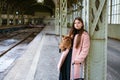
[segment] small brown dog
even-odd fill
[[[62,36],[62,39],[60,44],[59,47],[61,50],[61,51],[65,51],[66,49],[70,49],[71,45],[71,37],[69,36]]]

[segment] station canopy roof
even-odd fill
[[[19,12],[20,15],[20,13],[23,14],[21,13],[28,14],[34,14],[34,12],[37,12],[35,11],[40,12],[50,12],[52,16],[53,15],[54,15],[55,10],[55,6],[59,5],[60,4],[60,0],[43,0],[42,4],[41,2],[38,2],[42,0],[0,0],[0,5],[1,11],[0,9],[1,13],[5,14],[4,13],[6,14],[9,10],[9,13],[13,14],[13,12]],[[78,2],[79,1],[83,1],[81,0],[67,0],[67,5],[69,9],[72,5],[73,4]]]

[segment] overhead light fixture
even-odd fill
[[[45,1],[43,0],[37,0],[38,3],[43,3]]]
[[[16,11],[17,16],[18,15],[18,11]]]

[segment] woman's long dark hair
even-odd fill
[[[76,47],[77,49],[80,44],[81,38],[82,33],[86,30],[84,30],[84,25],[83,21],[81,17],[76,17],[73,22],[72,27],[69,33],[69,37],[70,36],[74,37],[74,34],[76,30],[74,26],[75,20],[79,20],[82,24],[83,25],[80,30],[79,29],[77,40]]]

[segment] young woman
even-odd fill
[[[59,80],[70,80],[71,78],[71,73],[72,75],[71,70],[72,63],[76,63],[74,65],[74,78],[75,80],[79,80],[80,76],[80,63],[83,64],[84,64],[84,62],[88,54],[89,49],[90,45],[90,39],[88,33],[87,33],[85,29],[84,31],[84,25],[83,20],[79,17],[77,17],[73,22],[72,28],[71,29],[69,33],[69,35],[72,39],[72,43],[71,43],[72,45],[70,49],[66,49],[63,53],[62,51],[61,57],[58,64],[58,69],[60,72],[59,76]]]

